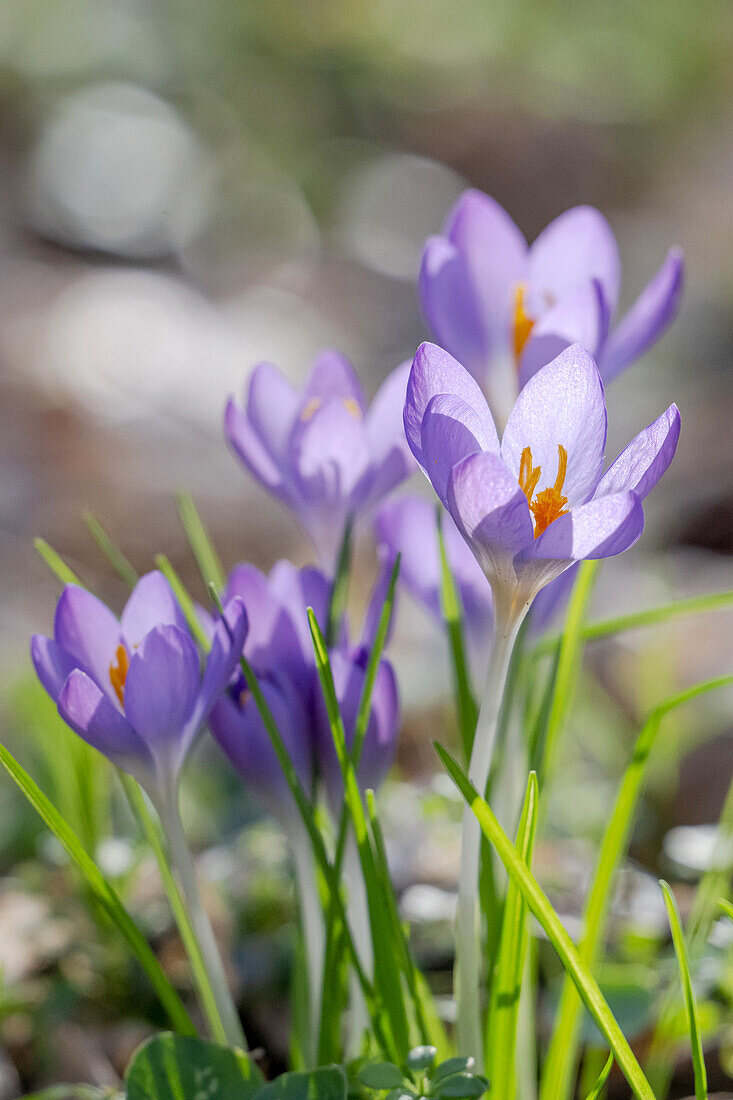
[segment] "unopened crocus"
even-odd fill
[[[166,578],[156,570],[139,579],[119,619],[101,600],[79,585],[66,585],[56,607],[53,638],[35,634],[31,644],[32,657],[40,681],[57,704],[62,719],[82,738],[139,781],[157,801],[175,789],[183,762],[217,698],[232,676],[247,632],[247,616],[239,598],[227,602],[223,618],[214,624],[211,648],[202,670],[198,652],[179,605]]]
[[[439,344],[456,357],[491,394],[496,408],[503,410],[512,393],[571,343],[580,342],[593,353],[605,383],[649,349],[676,317],[683,287],[684,272],[681,251],[671,248],[661,266],[622,319],[615,324],[621,283],[621,265],[616,241],[608,222],[598,211],[586,205],[570,209],[551,222],[530,246],[507,212],[494,199],[476,190],[468,190],[462,195],[447,218],[442,234],[427,240],[420,270],[420,295],[425,316]]]
[[[315,361],[303,387],[297,391],[276,367],[268,363],[257,364],[250,377],[244,407],[231,397],[225,411],[225,433],[232,450],[262,486],[291,509],[312,540],[326,569],[333,568],[347,521],[367,512],[410,473],[414,466],[404,440],[400,410],[403,403],[409,363],[402,364],[387,378],[368,407],[354,367],[337,351],[323,351]]]

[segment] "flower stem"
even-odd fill
[[[222,961],[209,918],[204,908],[198,886],[195,865],[186,841],[179,810],[177,791],[172,791],[167,798],[157,800],[157,807],[161,822],[168,844],[171,866],[178,877],[188,912],[201,952],[226,1036],[229,1045],[247,1050],[247,1045],[239,1017],[229,989]]]
[[[479,876],[481,833],[478,821],[470,808],[466,805],[463,816],[456,933],[456,960],[457,1038],[459,1054],[474,1057],[480,1072],[483,1065],[483,1052],[480,997],[482,956],[480,939]],[[469,778],[478,791],[485,792],[488,780],[501,708],[513,646],[526,609],[504,608],[495,600],[494,638],[469,766]]]
[[[309,1001],[309,1048],[306,1053],[309,1065],[316,1066],[317,1060],[318,1031],[321,1007],[321,990],[323,974],[325,944],[323,914],[319,895],[313,856],[308,835],[299,823],[295,823],[291,831],[291,845],[298,892],[301,925],[305,948]]]

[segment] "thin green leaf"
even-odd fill
[[[612,1068],[614,1059],[610,1054],[594,1086],[588,1095],[587,1100],[598,1100],[604,1088]]]
[[[175,1029],[183,1034],[194,1035],[195,1029],[178,995],[167,978],[157,958],[135,923],[126,911],[114,889],[85,850],[77,837],[55,807],[30,776],[4,745],[0,744],[0,762],[37,812],[62,845],[82,875],[85,882],[104,908],[142,965],[150,980]]]
[[[164,555],[160,554],[155,557],[156,567],[164,574],[171,586],[183,612],[190,630],[205,652],[211,648],[211,643],[204,630],[198,616],[194,602],[168,558]]]
[[[223,591],[225,580],[221,561],[209,535],[201,519],[190,492],[182,490],[176,494],[177,507],[182,524],[205,585],[213,584],[219,592]]]
[[[663,894],[679,969],[685,1004],[686,1015],[691,1044],[696,1100],[707,1100],[707,1078],[696,1005],[690,970],[689,958],[681,921],[675,898],[667,882],[661,879],[660,884]]]
[[[329,647],[335,644],[340,624],[344,614],[347,599],[351,561],[353,518],[349,517],[345,525],[341,544],[339,550],[328,610],[325,635]]]
[[[438,505],[437,514],[437,533],[441,571],[440,600],[451,652],[451,663],[458,724],[465,760],[469,762],[478,716],[478,708],[472,688],[466,653],[463,622],[463,612],[457,586],[448,560],[442,526],[443,509]]]
[[[510,881],[507,889],[497,962],[491,987],[491,996],[486,1029],[487,1059],[487,1074],[492,1084],[492,1100],[513,1100],[515,1093],[515,1058],[520,997],[528,944],[527,908],[520,890],[514,881]],[[536,830],[539,796],[536,773],[530,772],[515,844],[517,850],[526,866],[530,868]]]
[[[84,516],[84,522],[98,546],[107,559],[126,585],[132,589],[135,585],[139,577],[137,572],[123,553],[96,518],[91,512],[86,512]]]
[[[53,574],[63,585],[70,584],[81,584],[80,580],[73,571],[64,561],[58,553],[43,538],[37,537],[33,539],[33,546]]]
[[[530,910],[543,928],[565,969],[572,977],[586,1007],[607,1041],[634,1094],[641,1100],[654,1100],[654,1095],[644,1074],[616,1020],[591,973],[581,959],[576,948],[544,892],[501,827],[490,807],[475,789],[459,765],[443,747],[438,745],[437,750],[446,768],[476,816],[483,832],[494,846],[510,877],[517,883]]]
[[[730,902],[723,898],[718,899],[718,905],[723,912],[729,919],[733,920],[733,906]]]
[[[614,879],[626,849],[647,773],[650,755],[663,719],[672,710],[704,694],[733,684],[733,676],[724,676],[697,684],[665,699],[649,713],[635,744],[631,761],[624,774],[602,842],[585,908],[579,951],[584,962],[592,971],[596,967],[604,941],[607,916]],[[555,1028],[543,1071],[541,1100],[566,1100],[570,1097],[578,1060],[580,1043],[581,1005],[571,981],[565,978]]]

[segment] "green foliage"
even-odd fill
[[[694,1072],[696,1100],[707,1100],[707,1083],[706,1070],[696,1003],[691,976],[689,956],[677,904],[670,887],[664,880],[659,883],[662,890],[669,921],[683,989],[687,1021],[690,1037]]]
[[[266,1091],[262,1087],[262,1076],[246,1054],[198,1038],[162,1033],[142,1045],[133,1057],[126,1075],[126,1100],[228,1100],[248,1100]]]
[[[473,1058],[452,1057],[436,1064],[437,1049],[431,1045],[422,1045],[409,1050],[403,1068],[392,1062],[374,1062],[361,1067],[356,1076],[357,1083],[368,1090],[382,1092],[389,1090],[387,1100],[405,1100],[419,1097],[452,1100],[475,1100],[487,1091],[489,1084],[486,1078],[472,1072]]]

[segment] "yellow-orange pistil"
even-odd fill
[[[563,515],[567,514],[566,506],[568,499],[562,493],[567,470],[567,452],[563,444],[558,444],[558,471],[554,486],[544,489],[533,498],[542,472],[541,466],[533,466],[531,448],[528,446],[523,449],[520,462],[519,484],[525,495],[534,518],[534,537],[536,538],[544,532],[550,524]]]
[[[312,397],[306,403],[301,412],[300,417],[303,422],[309,422],[324,402],[322,397]],[[341,399],[343,405],[347,412],[356,420],[362,420],[362,411],[358,403],[354,398],[349,397]]]
[[[119,701],[122,706],[124,702],[124,689],[129,666],[129,660],[126,648],[121,644],[116,648],[115,659],[109,666],[109,676],[111,684]]]
[[[515,302],[513,324],[512,328],[515,359],[517,365],[535,322],[526,314],[525,305],[526,284],[520,282],[515,289]]]

